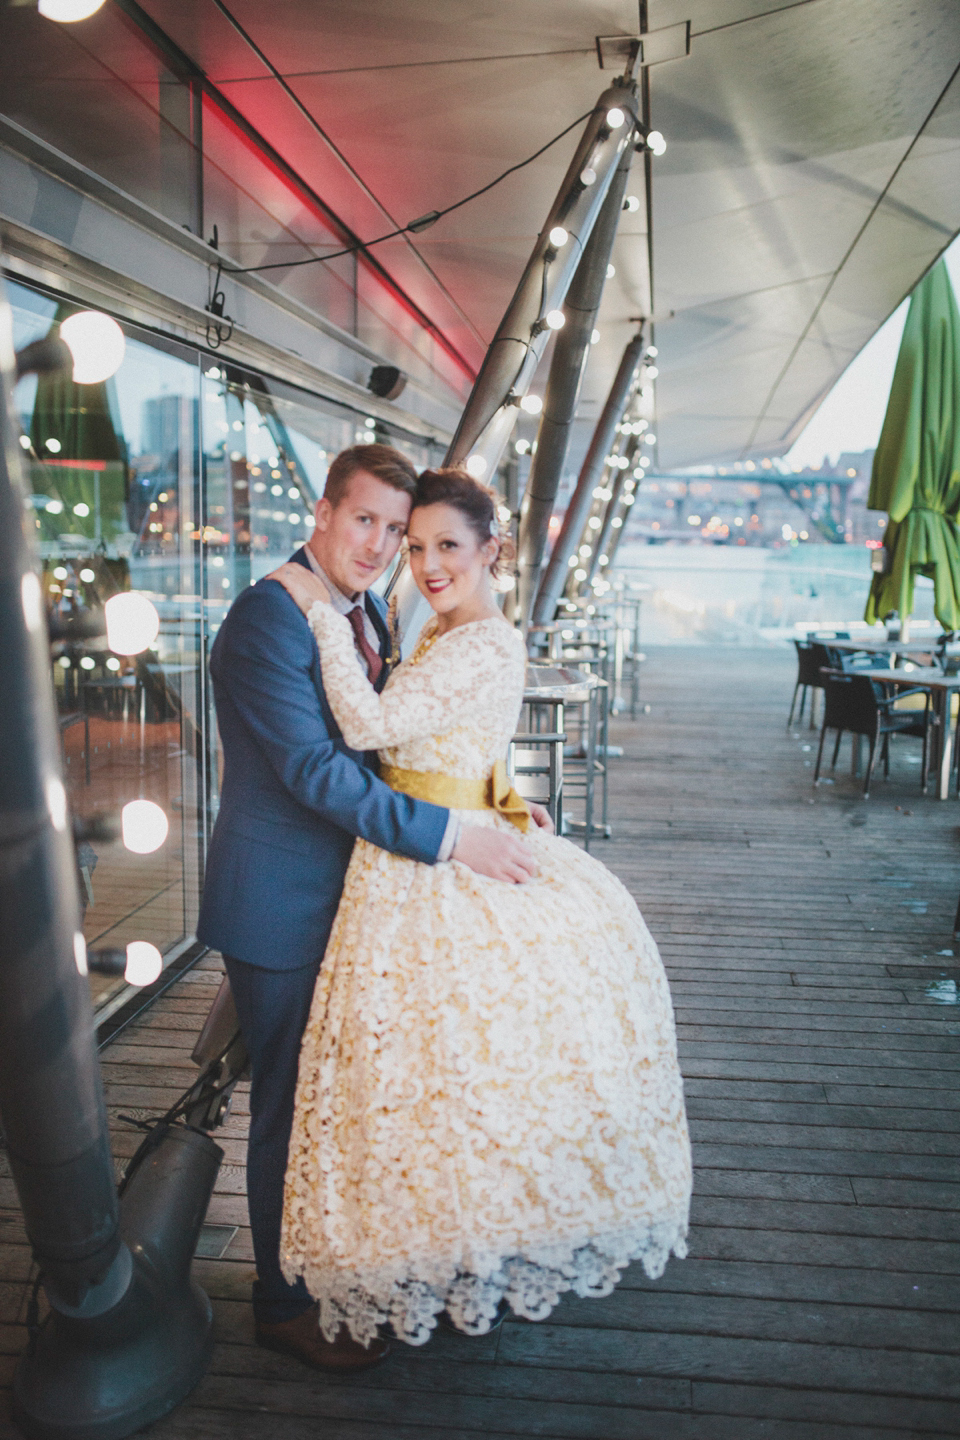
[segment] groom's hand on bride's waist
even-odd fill
[[[537,870],[531,851],[518,834],[510,834],[500,830],[464,824],[460,828],[457,840],[450,858],[465,864],[477,873],[504,882],[517,884],[525,882],[535,877]]]

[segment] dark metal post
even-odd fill
[[[189,1262],[222,1153],[207,1136],[168,1132],[153,1152],[159,1184],[147,1185],[149,1167],[142,1167],[121,1207],[118,1203],[94,1032],[67,799],[62,777],[42,591],[34,564],[32,513],[26,506],[9,384],[13,356],[9,310],[0,290],[0,738],[0,1114],[24,1223],[52,1310],[21,1361],[14,1379],[14,1413],[30,1440],[109,1440],[129,1434],[172,1409],[200,1378],[210,1353],[210,1302],[188,1279]],[[174,1244],[157,1220],[157,1205],[180,1217]]]
[[[552,620],[567,579],[568,562],[581,534],[591,506],[592,496],[628,401],[636,385],[644,351],[643,326],[627,345],[597,424],[581,469],[576,488],[570,502],[534,604],[533,616],[534,622],[545,623]]]
[[[541,568],[546,548],[549,523],[556,499],[594,327],[622,209],[624,194],[633,158],[633,147],[625,148],[569,291],[565,305],[566,323],[556,338],[533,461],[523,505],[518,553],[519,613],[524,624],[528,622],[539,582]]]

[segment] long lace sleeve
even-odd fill
[[[522,693],[525,657],[520,635],[498,619],[456,628],[435,640],[416,662],[406,662],[393,674],[386,690],[377,695],[359,662],[349,621],[327,604],[317,602],[307,616],[320,651],[326,697],[347,744],[358,750],[383,749],[441,732],[504,701],[505,694]]]

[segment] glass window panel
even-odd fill
[[[150,854],[134,853],[120,839],[85,841],[77,855],[88,947],[122,949],[131,940],[148,939],[166,954],[194,932],[206,847],[217,811],[221,757],[207,663],[210,645],[235,595],[268,574],[309,539],[330,460],[347,446],[376,440],[397,446],[419,467],[440,462],[442,450],[374,417],[125,325],[126,355],[116,376],[102,384],[80,386],[64,376],[25,377],[15,392],[46,598],[55,633],[52,660],[67,784],[74,814],[119,816],[125,803],[146,798],[161,808],[170,826],[166,841]],[[112,594],[133,589],[149,597],[159,613],[159,636],[147,652],[130,658],[110,652],[102,627],[103,604]],[[19,284],[8,285],[17,349],[45,335],[77,307]],[[98,1006],[119,998],[124,982],[93,975],[90,980]]]
[[[199,231],[198,173],[195,126],[200,113],[190,85],[172,73],[137,27],[115,6],[106,6],[79,28],[47,21],[33,6],[0,6],[0,110],[33,133],[181,225]],[[42,182],[37,196],[38,228],[45,229],[42,213],[47,202]],[[67,244],[72,236],[59,235]]]
[[[202,862],[204,745],[202,612],[198,602],[198,560],[193,543],[198,499],[197,451],[199,368],[196,359],[142,341],[128,328],[126,356],[118,374],[103,385],[79,385],[61,375],[29,378],[16,391],[45,595],[57,638],[51,649],[66,780],[73,814],[83,819],[102,814],[117,820],[127,802],[145,798],[159,807],[170,826],[166,840],[149,855],[128,849],[122,839],[85,841],[77,849],[87,947],[124,949],[130,940],[148,939],[165,954],[191,933],[195,924]],[[149,596],[159,613],[160,631],[151,648],[130,658],[110,651],[102,625],[104,602],[114,594],[133,589]],[[17,345],[44,333],[75,308],[10,285]],[[123,980],[90,976],[95,999],[101,1005],[124,987]]]

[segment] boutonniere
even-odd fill
[[[393,594],[388,603],[387,624],[390,646],[387,665],[392,668],[399,664],[401,659],[401,651],[399,627],[398,606],[397,596]]]

